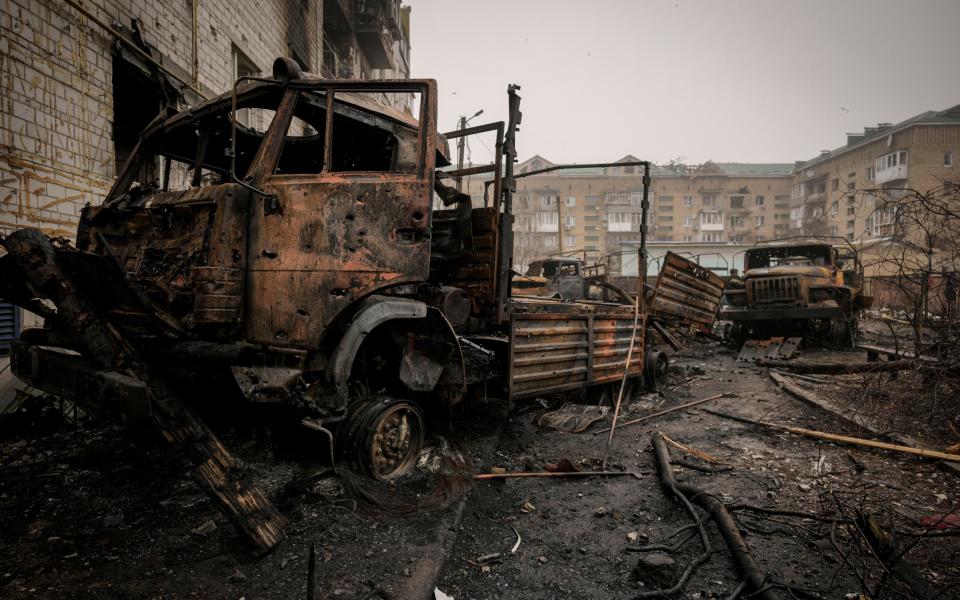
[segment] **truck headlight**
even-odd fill
[[[724,299],[726,304],[732,306],[736,306],[740,307],[746,305],[746,292],[741,292],[739,293],[724,293]]]
[[[811,302],[821,302],[825,300],[829,300],[835,298],[835,290],[831,288],[812,288],[810,291],[810,298]]]

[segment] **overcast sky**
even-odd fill
[[[880,122],[896,122],[930,109],[943,109],[960,103],[960,0],[753,0],[749,1],[687,0],[405,0],[411,7],[411,76],[437,79],[439,87],[439,124],[443,131],[455,128],[458,116],[485,110],[471,125],[506,117],[506,84],[521,84],[523,120],[517,143],[521,159],[538,153],[555,162],[613,161],[628,153],[660,163],[684,156],[684,162],[791,162],[814,157],[821,150],[844,145],[846,134]],[[475,141],[471,147],[474,161],[482,161],[488,150]]]

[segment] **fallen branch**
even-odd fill
[[[661,432],[664,441],[685,453],[691,456],[693,456],[705,462],[716,464],[723,464],[723,461],[707,453],[677,442]]]
[[[750,424],[757,425],[805,436],[829,441],[898,452],[935,460],[942,460],[952,462],[960,462],[960,454],[952,454],[936,451],[893,444],[872,440],[823,432],[774,423],[761,421],[708,409],[704,409],[707,413],[724,418]]]
[[[670,464],[670,454],[660,432],[653,434],[652,441],[662,486],[672,495],[680,495],[704,509],[710,516],[717,527],[735,563],[742,572],[749,586],[754,592],[753,597],[765,600],[771,600],[775,598],[770,589],[765,587],[768,578],[761,569],[753,557],[748,546],[740,534],[736,522],[720,501],[700,488],[689,484],[677,482]]]
[[[511,549],[511,554],[515,554],[521,543],[522,539],[519,533],[515,528],[511,526],[511,528],[516,535],[517,539]]]
[[[705,473],[710,473],[710,474],[734,470],[732,466],[711,467],[696,464],[694,462],[681,459],[672,459],[671,462],[672,465],[678,466]]]
[[[721,398],[728,397],[736,397],[736,395],[728,392],[712,396],[699,400],[688,403],[649,415],[635,419],[619,424],[620,428],[643,422],[667,414],[678,411]],[[594,432],[594,436],[611,430],[611,427]]]
[[[636,471],[590,471],[558,472],[544,471],[542,472],[516,472],[494,473],[486,473],[474,475],[473,480],[486,480],[516,478],[567,477],[620,476],[632,476],[639,479],[644,475],[650,474]]]
[[[678,384],[671,387],[670,390],[675,390],[679,388],[690,384],[696,381],[706,379],[702,376],[698,376],[686,380]]]
[[[918,368],[918,362],[911,360],[898,360],[882,362],[850,363],[816,363],[758,359],[756,362],[757,366],[780,369],[803,374],[843,374],[889,372],[914,369]]]

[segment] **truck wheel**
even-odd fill
[[[666,380],[669,367],[669,360],[666,354],[662,352],[654,350],[647,353],[644,362],[644,370],[643,372],[644,382],[648,390],[656,390]]]
[[[379,395],[355,404],[351,409],[341,433],[343,437],[341,445],[347,457],[351,456],[362,470],[376,479],[385,480],[405,474],[415,465],[423,446],[425,427],[421,410],[413,403],[386,395]]]
[[[854,318],[848,320],[843,318],[836,318],[831,323],[831,340],[834,346],[841,348],[851,348],[855,347],[857,334],[858,324],[856,319]]]

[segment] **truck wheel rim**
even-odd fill
[[[407,473],[415,464],[423,445],[424,430],[422,418],[419,409],[407,402],[397,402],[386,407],[378,414],[371,424],[368,439],[368,462],[371,473],[379,479],[388,479]]]

